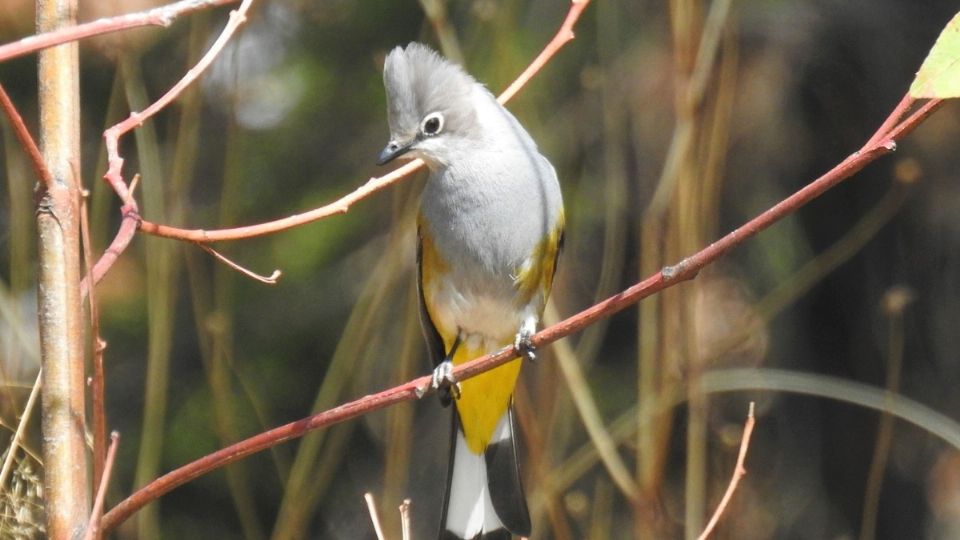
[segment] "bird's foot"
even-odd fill
[[[454,399],[459,399],[461,394],[461,390],[459,382],[453,377],[453,370],[454,366],[450,360],[445,360],[438,365],[433,372],[431,385],[433,389],[438,391],[440,400],[442,406],[447,407],[452,403]]]
[[[532,337],[536,332],[536,319],[529,318],[523,322],[515,338],[514,347],[518,355],[531,362],[536,361],[536,348],[532,342]]]

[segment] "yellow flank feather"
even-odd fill
[[[418,214],[418,229],[420,236],[420,269],[422,285],[424,289],[434,282],[438,278],[447,273],[448,269],[447,263],[440,256],[432,239],[427,232],[427,228]]]
[[[556,266],[557,255],[560,248],[560,241],[564,228],[564,216],[562,210],[555,227],[536,247],[527,264],[517,270],[514,278],[518,291],[518,305],[523,305],[529,303],[535,293],[539,292],[542,297],[542,301],[544,305],[551,288]]]

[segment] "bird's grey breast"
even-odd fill
[[[450,161],[449,165],[433,171],[423,194],[421,212],[425,222],[431,225],[431,235],[451,270],[473,280],[479,279],[512,286],[513,273],[522,266],[555,226],[560,212],[559,189],[552,166],[533,148],[479,149]]]

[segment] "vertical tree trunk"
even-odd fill
[[[85,426],[83,324],[79,283],[81,279],[79,245],[80,201],[79,104],[78,50],[76,42],[42,51],[39,56],[40,145],[46,165],[52,173],[53,183],[42,191],[37,208],[39,247],[38,299],[43,378],[42,423],[47,532],[50,538],[58,540],[77,537],[83,530],[89,511],[88,469],[84,439]],[[37,32],[49,31],[62,26],[75,24],[77,0],[37,0]]]

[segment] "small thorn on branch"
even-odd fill
[[[140,173],[135,173],[131,181],[129,186],[128,191],[131,197],[133,196],[138,186],[141,179]]]

